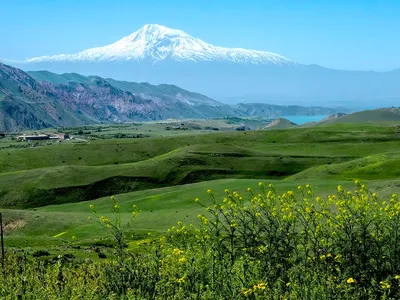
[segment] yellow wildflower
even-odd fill
[[[382,289],[390,289],[391,285],[389,283],[382,281],[380,283]]]
[[[178,260],[180,264],[181,263],[184,264],[185,262],[186,264],[187,260],[185,257],[183,257]]]
[[[253,289],[254,291],[259,290],[265,290],[266,286],[266,284],[264,283],[258,283],[258,284],[253,286]]]
[[[175,248],[174,250],[173,248],[172,254],[175,255],[181,255],[184,251],[181,250],[177,248]]]
[[[246,296],[249,295],[254,291],[252,289],[248,289],[244,291],[243,290],[243,294]]]
[[[184,283],[185,282],[185,278],[183,277],[180,278],[176,280],[178,283]]]
[[[355,280],[351,277],[349,278],[348,278],[346,282],[349,283],[347,284],[355,283]]]

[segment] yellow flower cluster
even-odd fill
[[[388,282],[382,281],[379,283],[382,289],[390,289],[391,287],[391,286]]]
[[[180,255],[184,253],[184,251],[177,248],[175,248],[174,250],[173,248],[172,255]]]
[[[258,294],[263,291],[266,290],[267,284],[262,282],[255,285],[251,288],[244,290],[243,293],[245,296],[249,296],[253,294]]]
[[[349,284],[355,283],[355,280],[351,277],[349,278],[348,278],[346,282]]]

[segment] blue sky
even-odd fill
[[[155,23],[183,30],[192,35],[212,44],[229,47],[240,47],[275,52],[302,63],[319,65],[340,69],[384,71],[400,67],[400,1],[396,0],[371,1],[367,0],[300,0],[249,0],[245,1],[227,0],[202,1],[190,0],[94,0],[1,0],[0,35],[0,57],[11,59],[21,59],[43,55],[67,53],[74,53],[92,47],[101,46],[111,43],[149,23]]]

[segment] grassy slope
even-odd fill
[[[297,126],[298,125],[284,118],[280,118],[275,120],[263,128],[266,130],[279,129],[287,129],[292,128]]]
[[[204,213],[204,209],[194,202],[194,198],[199,197],[201,201],[207,203],[208,199],[207,189],[213,189],[217,199],[223,199],[225,188],[235,190],[245,195],[247,187],[251,187],[256,191],[259,180],[243,179],[226,179],[178,186],[148,190],[118,195],[116,197],[121,209],[123,220],[129,220],[131,209],[133,204],[137,205],[142,211],[132,229],[136,235],[135,239],[142,239],[150,232],[157,234],[165,231],[180,220],[186,223],[196,223],[198,213]],[[89,205],[94,204],[99,213],[110,217],[111,200],[106,197],[88,202],[48,206],[32,210],[4,210],[6,224],[13,220],[23,220],[27,223],[23,227],[15,230],[6,236],[7,246],[41,248],[39,247],[59,246],[72,241],[72,236],[77,237],[77,242],[84,245],[89,244],[105,236],[104,231],[97,223],[87,221],[91,213]],[[323,196],[335,192],[336,185],[341,184],[350,189],[354,189],[353,183],[344,181],[315,179],[306,181],[302,180],[291,181],[273,180],[265,180],[266,183],[273,183],[281,194],[289,190],[296,190],[297,185],[309,183],[317,190],[318,195]],[[388,195],[397,189],[400,184],[399,180],[378,181],[369,182],[370,187],[381,191],[380,195]],[[53,237],[61,232],[66,232],[62,237],[58,238]]]
[[[358,177],[361,177],[365,179],[374,179],[378,178],[382,179],[395,178],[400,178],[400,152],[389,153],[377,154],[333,165],[322,165],[311,168],[287,178],[289,180],[301,180],[320,177],[323,178],[338,179],[338,178],[347,180]]]
[[[8,149],[0,150],[0,187],[1,206],[6,207],[34,207],[57,203],[83,201],[123,192],[223,178],[284,178],[307,170],[312,167],[324,166],[334,168],[345,162],[357,163],[357,161],[371,155],[382,155],[382,153],[395,153],[400,145],[396,127],[342,125],[326,127],[271,131],[263,131],[170,137],[161,139],[151,138],[147,139],[94,141],[87,144],[63,144],[33,149]],[[389,172],[383,167],[374,169],[373,173],[365,173],[363,169],[355,169],[349,174],[338,172],[336,179],[365,178],[394,178],[398,176],[398,171]],[[394,155],[391,159],[391,164],[397,164],[400,158]],[[317,176],[311,171],[311,177]]]
[[[339,118],[324,121],[319,123],[324,125],[331,124],[359,123],[376,122],[381,122],[400,121],[400,114],[393,112],[385,110],[366,110],[368,111],[363,111],[343,116]]]
[[[10,192],[3,201],[11,199],[28,207],[30,203],[24,202],[22,188],[30,185],[39,187],[54,197],[54,187],[65,185],[70,193],[72,185],[82,185],[112,176],[148,177],[155,181],[140,182],[124,181],[119,186],[117,182],[101,182],[93,187],[97,190],[108,189],[109,194],[117,194],[127,187],[145,190],[116,195],[124,218],[129,218],[132,205],[136,204],[143,211],[134,227],[137,239],[143,239],[147,232],[159,233],[174,225],[177,221],[196,222],[197,216],[203,210],[192,200],[199,196],[204,202],[208,197],[206,190],[211,188],[221,200],[224,188],[244,192],[247,187],[257,188],[258,179],[224,179],[160,188],[156,188],[163,179],[168,179],[169,184],[178,184],[188,174],[196,170],[225,170],[234,172],[226,174],[208,172],[205,177],[193,177],[188,180],[208,180],[219,177],[260,178],[265,182],[273,182],[280,191],[295,190],[298,184],[310,183],[317,189],[319,196],[334,192],[337,183],[352,189],[352,184],[348,179],[361,178],[368,179],[369,186],[380,191],[383,196],[399,191],[400,157],[397,150],[400,144],[397,126],[377,126],[371,125],[344,125],[286,130],[239,133],[219,133],[208,135],[169,137],[164,139],[110,140],[96,141],[89,144],[68,144],[32,149],[0,150],[0,165],[3,172],[0,176],[0,186]],[[22,219],[26,225],[7,233],[6,240],[8,246],[43,248],[56,247],[71,242],[72,236],[76,236],[79,244],[86,245],[104,236],[104,231],[96,224],[88,222],[87,218],[90,213],[89,204],[93,203],[101,213],[107,215],[111,204],[109,196],[91,201],[41,207],[31,210],[4,210],[6,223]],[[290,173],[300,172],[279,181],[276,174],[270,174],[272,169]],[[85,195],[76,192],[75,198],[62,198],[60,194],[55,195],[59,201],[82,200]],[[48,197],[34,204],[41,205],[55,201]],[[62,232],[66,232],[61,238],[52,237]],[[119,187],[114,193],[110,186]],[[115,159],[120,164],[114,165]]]

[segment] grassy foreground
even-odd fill
[[[130,218],[121,216],[121,210],[126,210],[113,198],[107,202],[112,214],[107,216],[102,215],[101,204],[92,207],[94,222],[112,237],[114,247],[108,259],[102,262],[73,262],[69,256],[60,256],[52,261],[27,257],[25,253],[12,253],[5,263],[6,267],[0,275],[0,296],[9,299],[233,299],[397,299],[400,295],[400,201],[397,195],[382,196],[370,190],[364,183],[356,181],[356,186],[348,190],[340,184],[336,192],[322,197],[315,188],[309,185],[301,186],[281,194],[274,185],[259,183],[257,188],[248,188],[244,194],[226,189],[223,196],[217,195],[209,188],[207,198],[195,200],[202,209],[198,217],[200,222],[194,225],[186,222],[180,222],[147,246],[141,244],[145,251],[133,252],[127,248],[127,243],[131,238],[131,231],[127,231],[128,226],[135,228],[135,222],[139,220],[137,207],[132,205]]]
[[[29,247],[35,250],[46,249],[53,254],[69,252],[79,256],[87,256],[92,257],[98,255],[92,251],[84,253],[80,250],[73,247],[72,243],[80,245],[85,249],[94,244],[107,242],[108,238],[97,224],[88,221],[88,217],[91,213],[89,206],[93,205],[107,216],[110,210],[110,196],[95,200],[68,204],[46,206],[30,210],[23,210],[7,209],[3,210],[6,225],[6,243],[8,247],[24,248]],[[120,213],[123,220],[128,220],[131,216],[131,207],[136,204],[142,212],[136,220],[131,246],[133,247],[148,237],[149,231],[153,237],[165,233],[167,229],[180,221],[191,223],[197,223],[197,215],[203,210],[195,203],[194,198],[204,199],[208,198],[206,191],[211,188],[217,197],[224,197],[224,188],[243,193],[249,187],[257,185],[260,180],[252,179],[224,179],[164,188],[147,190],[117,195],[115,196],[120,206]],[[335,191],[335,186],[340,184],[347,188],[352,187],[352,182],[341,180],[299,180],[295,181],[289,180],[265,180],[266,184],[272,183],[281,191],[296,189],[298,184],[311,184],[318,190],[320,195],[326,195]],[[380,181],[369,181],[368,184],[383,195],[387,196],[397,191],[400,184],[400,180],[384,180]]]

